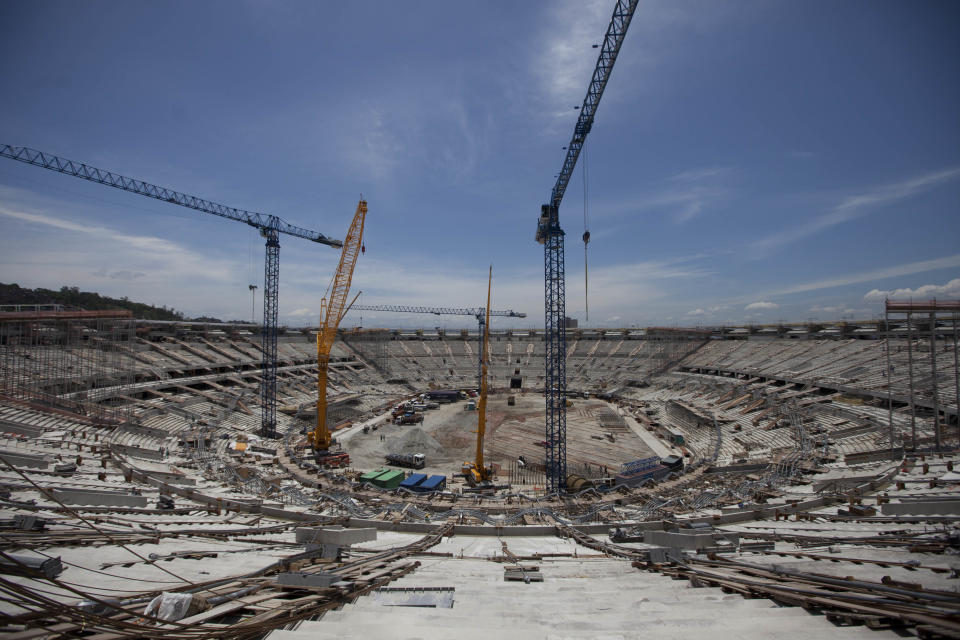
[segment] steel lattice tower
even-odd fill
[[[546,351],[545,359],[546,453],[547,491],[566,491],[566,365],[564,234],[559,223],[559,207],[580,153],[592,126],[596,111],[639,0],[617,0],[593,74],[562,166],[548,204],[542,206],[535,239],[544,245],[545,293],[545,329]]]

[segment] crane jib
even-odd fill
[[[608,27],[591,81],[580,109],[580,113],[560,172],[552,190],[549,205],[558,210],[586,138],[591,131],[597,109],[629,25],[634,14],[639,0],[618,0]],[[548,231],[542,219],[538,222],[537,241],[542,243]]]
[[[245,223],[261,230],[268,229],[337,248],[342,247],[342,241],[329,238],[323,234],[290,224],[276,216],[238,209],[162,187],[140,180],[121,175],[33,149],[8,145],[0,145],[0,156],[37,166],[108,186],[221,217]]]

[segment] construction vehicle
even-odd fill
[[[328,299],[324,298],[321,304],[322,323],[317,333],[317,359],[318,367],[316,428],[308,434],[308,441],[312,448],[318,464],[328,464],[332,466],[343,466],[343,455],[348,462],[350,458],[343,453],[331,457],[330,448],[332,440],[331,432],[327,424],[327,383],[331,350],[335,340],[339,323],[348,310],[347,299],[355,266],[361,250],[363,233],[367,208],[367,202],[361,198],[345,239],[338,267],[330,286]]]
[[[402,425],[423,423],[424,417],[422,413],[408,412],[394,419],[395,424]]]
[[[389,453],[385,455],[386,463],[396,466],[400,466],[409,468],[420,469],[424,468],[426,462],[425,455],[421,453],[408,454],[398,453]]]
[[[477,407],[478,422],[475,460],[471,462],[466,462],[461,466],[461,471],[471,487],[482,487],[490,484],[491,470],[484,465],[483,452],[488,387],[487,378],[488,374],[487,365],[489,358],[489,311],[485,321],[481,353],[481,360],[480,391]],[[488,277],[488,292],[486,309],[489,310],[492,279],[492,265]]]

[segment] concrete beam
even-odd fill
[[[358,543],[377,540],[377,530],[373,528],[351,529],[340,527],[298,527],[296,531],[296,542],[301,543],[307,543],[321,545],[330,545],[347,546]]]
[[[884,515],[960,515],[960,500],[936,500],[925,502],[918,501],[914,502],[887,503],[881,504],[881,513]]]
[[[110,493],[79,489],[53,489],[52,494],[56,499],[65,504],[111,506],[134,507],[145,507],[148,503],[148,497],[116,493]]]
[[[40,469],[47,469],[50,463],[46,456],[2,451],[0,454],[11,464],[17,467],[26,467]]]

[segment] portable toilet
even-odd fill
[[[427,475],[420,473],[413,473],[399,484],[399,487],[414,490],[423,482],[427,479]]]

